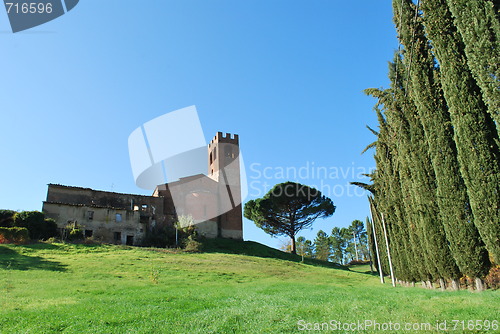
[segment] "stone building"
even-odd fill
[[[209,238],[219,237],[237,239],[243,239],[239,151],[239,135],[223,134],[219,131],[209,144],[207,153],[208,167],[208,175],[200,174],[181,178],[177,181],[158,185],[151,196],[147,196],[100,191],[86,188],[49,184],[47,198],[43,205],[43,211],[47,217],[55,219],[60,229],[71,223],[78,223],[85,231],[85,236],[92,236],[105,242],[134,245],[140,245],[145,235],[156,227],[172,226],[182,216],[191,217],[199,234]]]

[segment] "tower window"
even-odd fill
[[[225,157],[234,158],[234,154],[232,148],[232,146],[228,145],[226,145],[225,148],[224,153],[225,151]]]
[[[87,215],[89,221],[92,220],[93,220],[94,215],[94,211],[89,211],[88,210]]]
[[[210,152],[209,159],[210,160],[210,164],[214,163],[213,162],[213,154],[212,153],[214,152]]]
[[[115,221],[117,222],[121,222],[122,220],[122,215],[119,213],[117,213],[115,217]]]

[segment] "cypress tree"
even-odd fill
[[[490,264],[484,245],[473,222],[473,218],[464,182],[460,175],[455,144],[453,140],[453,130],[450,123],[450,118],[442,92],[430,47],[420,23],[420,17],[415,21],[415,7],[410,0],[401,1],[395,0],[393,3],[395,16],[394,20],[398,26],[400,40],[405,48],[405,60],[412,54],[411,58],[412,64],[404,64],[412,68],[409,74],[409,92],[416,102],[417,112],[425,133],[425,139],[432,162],[432,167],[436,177],[437,193],[436,199],[439,210],[439,217],[443,224],[447,239],[454,258],[461,271],[471,277],[481,277],[486,274]]]
[[[406,216],[404,220],[398,219],[402,231],[407,231],[408,241],[415,259],[413,265],[417,267],[419,279],[423,281],[430,281],[441,276],[437,270],[435,262],[431,260],[433,251],[428,245],[424,231],[422,209],[415,193],[415,174],[416,170],[414,166],[412,148],[409,139],[409,127],[402,117],[395,101],[394,89],[382,91],[378,90],[369,90],[370,95],[379,98],[379,104],[383,105],[386,117],[386,122],[385,126],[388,130],[387,143],[389,154],[383,151],[377,162],[377,168],[383,167],[384,169],[393,168],[393,177],[386,177],[381,181],[380,190],[387,198],[381,203],[401,203]],[[387,221],[396,218],[388,214],[389,210],[385,209]],[[391,81],[396,80],[392,69],[391,74]],[[377,143],[377,155],[378,157],[380,143]]]
[[[464,49],[468,65],[474,78],[481,89],[485,101],[488,106],[488,110],[497,125],[497,131],[500,131],[500,26],[500,22],[495,13],[494,5],[492,1],[484,0],[446,0],[447,3],[454,18],[454,22],[459,32],[464,43]]]
[[[386,221],[391,244],[399,250],[392,255],[395,262],[395,270],[398,278],[410,281],[418,279],[429,279],[427,263],[417,235],[408,233],[413,207],[410,199],[405,200],[400,178],[401,166],[398,162],[396,145],[397,139],[397,131],[386,121],[378,107],[385,104],[385,93],[377,89],[370,89],[365,92],[379,99],[376,109],[378,115],[380,130],[377,141],[375,158],[377,165],[377,169],[374,175],[374,198],[373,205],[375,209],[374,216],[374,223],[376,227],[379,243],[384,240],[382,223],[380,217],[383,212]],[[387,255],[383,251],[381,257],[387,265]],[[388,271],[388,266],[383,269]]]
[[[424,0],[422,6],[425,31],[432,43],[434,52],[439,63],[442,76],[442,85],[454,132],[454,138],[457,148],[457,155],[460,166],[460,171],[466,186],[474,218],[474,222],[486,246],[496,263],[500,263],[500,172],[498,140],[498,135],[493,121],[487,111],[479,88],[468,67],[463,42],[454,25],[453,19],[445,0]]]
[[[412,193],[415,197],[423,234],[423,238],[429,258],[435,264],[440,278],[455,279],[460,278],[460,272],[450,250],[437,204],[435,175],[432,166],[422,125],[416,111],[415,102],[406,91],[407,73],[403,70],[409,68],[404,66],[399,56],[395,60],[401,63],[394,68],[400,73],[394,80],[395,84],[394,88],[396,100],[395,110],[399,111],[399,120],[408,127],[408,137],[402,151],[412,172]],[[398,77],[402,82],[396,82]]]
[[[386,203],[387,207],[384,215],[391,245],[393,249],[391,253],[397,278],[402,280],[412,282],[427,276],[427,265],[422,256],[418,259],[415,258],[415,254],[422,255],[422,250],[418,245],[417,241],[413,246],[408,232],[408,222],[411,220],[412,206],[409,201],[402,201],[403,195],[403,191],[401,181],[401,166],[398,161],[398,153],[394,144],[392,142],[391,154],[385,163],[388,165],[388,173],[385,184]]]
[[[405,86],[406,74],[398,54],[390,72],[392,87],[391,93],[387,99],[387,119],[397,130],[397,146],[399,162],[406,171],[403,175],[402,181],[407,183],[406,187],[412,204],[413,212],[413,222],[418,226],[413,232],[417,234],[422,244],[430,275],[435,278],[455,279],[460,277],[460,273],[451,255],[441,221],[439,217],[439,210],[436,203],[436,189],[435,180],[427,150],[422,127],[417,117],[414,103],[405,92]]]

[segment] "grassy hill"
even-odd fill
[[[267,258],[272,258],[296,262],[302,262],[302,257],[300,256],[284,252],[253,241],[240,241],[228,239],[208,239],[203,242],[203,252],[210,253],[215,253],[236,254]],[[311,265],[348,270],[348,267],[334,263],[305,258],[303,263]]]
[[[0,333],[294,333],[324,322],[329,326],[335,321],[351,323],[373,320],[379,323],[429,323],[434,326],[439,321],[463,320],[499,320],[500,291],[473,293],[467,291],[449,292],[431,291],[418,288],[395,288],[380,284],[377,277],[318,263],[301,264],[298,258],[253,242],[235,243],[208,243],[204,253],[191,254],[155,249],[101,245],[43,244],[17,246],[0,244]],[[362,330],[349,333],[377,333],[382,331]],[[418,333],[438,333],[434,330],[423,330]],[[456,330],[452,333],[475,332]]]

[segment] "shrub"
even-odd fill
[[[75,221],[68,221],[68,224],[62,229],[61,234],[61,238],[64,240],[74,241],[79,240],[83,240],[84,238],[84,228]]]
[[[59,236],[59,233],[56,221],[54,219],[50,218],[46,218],[43,223],[41,239],[46,240],[50,238],[57,237]]]
[[[178,232],[178,237],[181,242],[183,246],[184,251],[189,252],[201,252],[203,244],[199,241],[199,237],[196,226],[193,223],[193,219],[189,217],[183,222],[181,219],[176,225]]]
[[[84,232],[82,229],[78,228],[74,228],[71,230],[70,231],[68,235],[68,238],[70,241],[79,240],[83,239],[84,233]]]
[[[63,241],[55,237],[51,237],[46,240],[45,241],[45,242],[50,244],[55,243],[62,243]]]
[[[29,233],[27,229],[25,228],[16,227],[8,228],[4,227],[0,227],[0,244],[7,243],[14,243],[19,244],[28,242],[29,238]]]
[[[489,288],[494,289],[500,289],[500,264],[496,266],[491,268],[488,275],[485,278],[485,282]]]
[[[179,240],[185,240],[189,238],[190,237],[192,237],[196,239],[198,232],[197,234],[196,226],[192,224],[186,226],[182,226],[180,222],[179,222],[175,224],[175,228],[177,229],[178,235]]]
[[[175,243],[175,230],[171,228],[167,227],[156,227],[149,231],[148,230],[142,241],[142,246],[150,247],[163,248],[169,246],[173,246]]]
[[[189,237],[185,240],[184,245],[184,251],[189,252],[201,252],[202,250],[202,243],[198,241],[191,237]]]
[[[51,237],[55,237],[58,235],[57,226],[56,222],[52,219],[45,219],[44,213],[37,211],[23,211],[14,215],[13,220],[13,226],[18,227],[23,227],[28,229],[30,238],[34,240],[45,240]]]
[[[12,227],[14,219],[13,218],[16,213],[16,211],[10,210],[0,210],[0,227]]]

